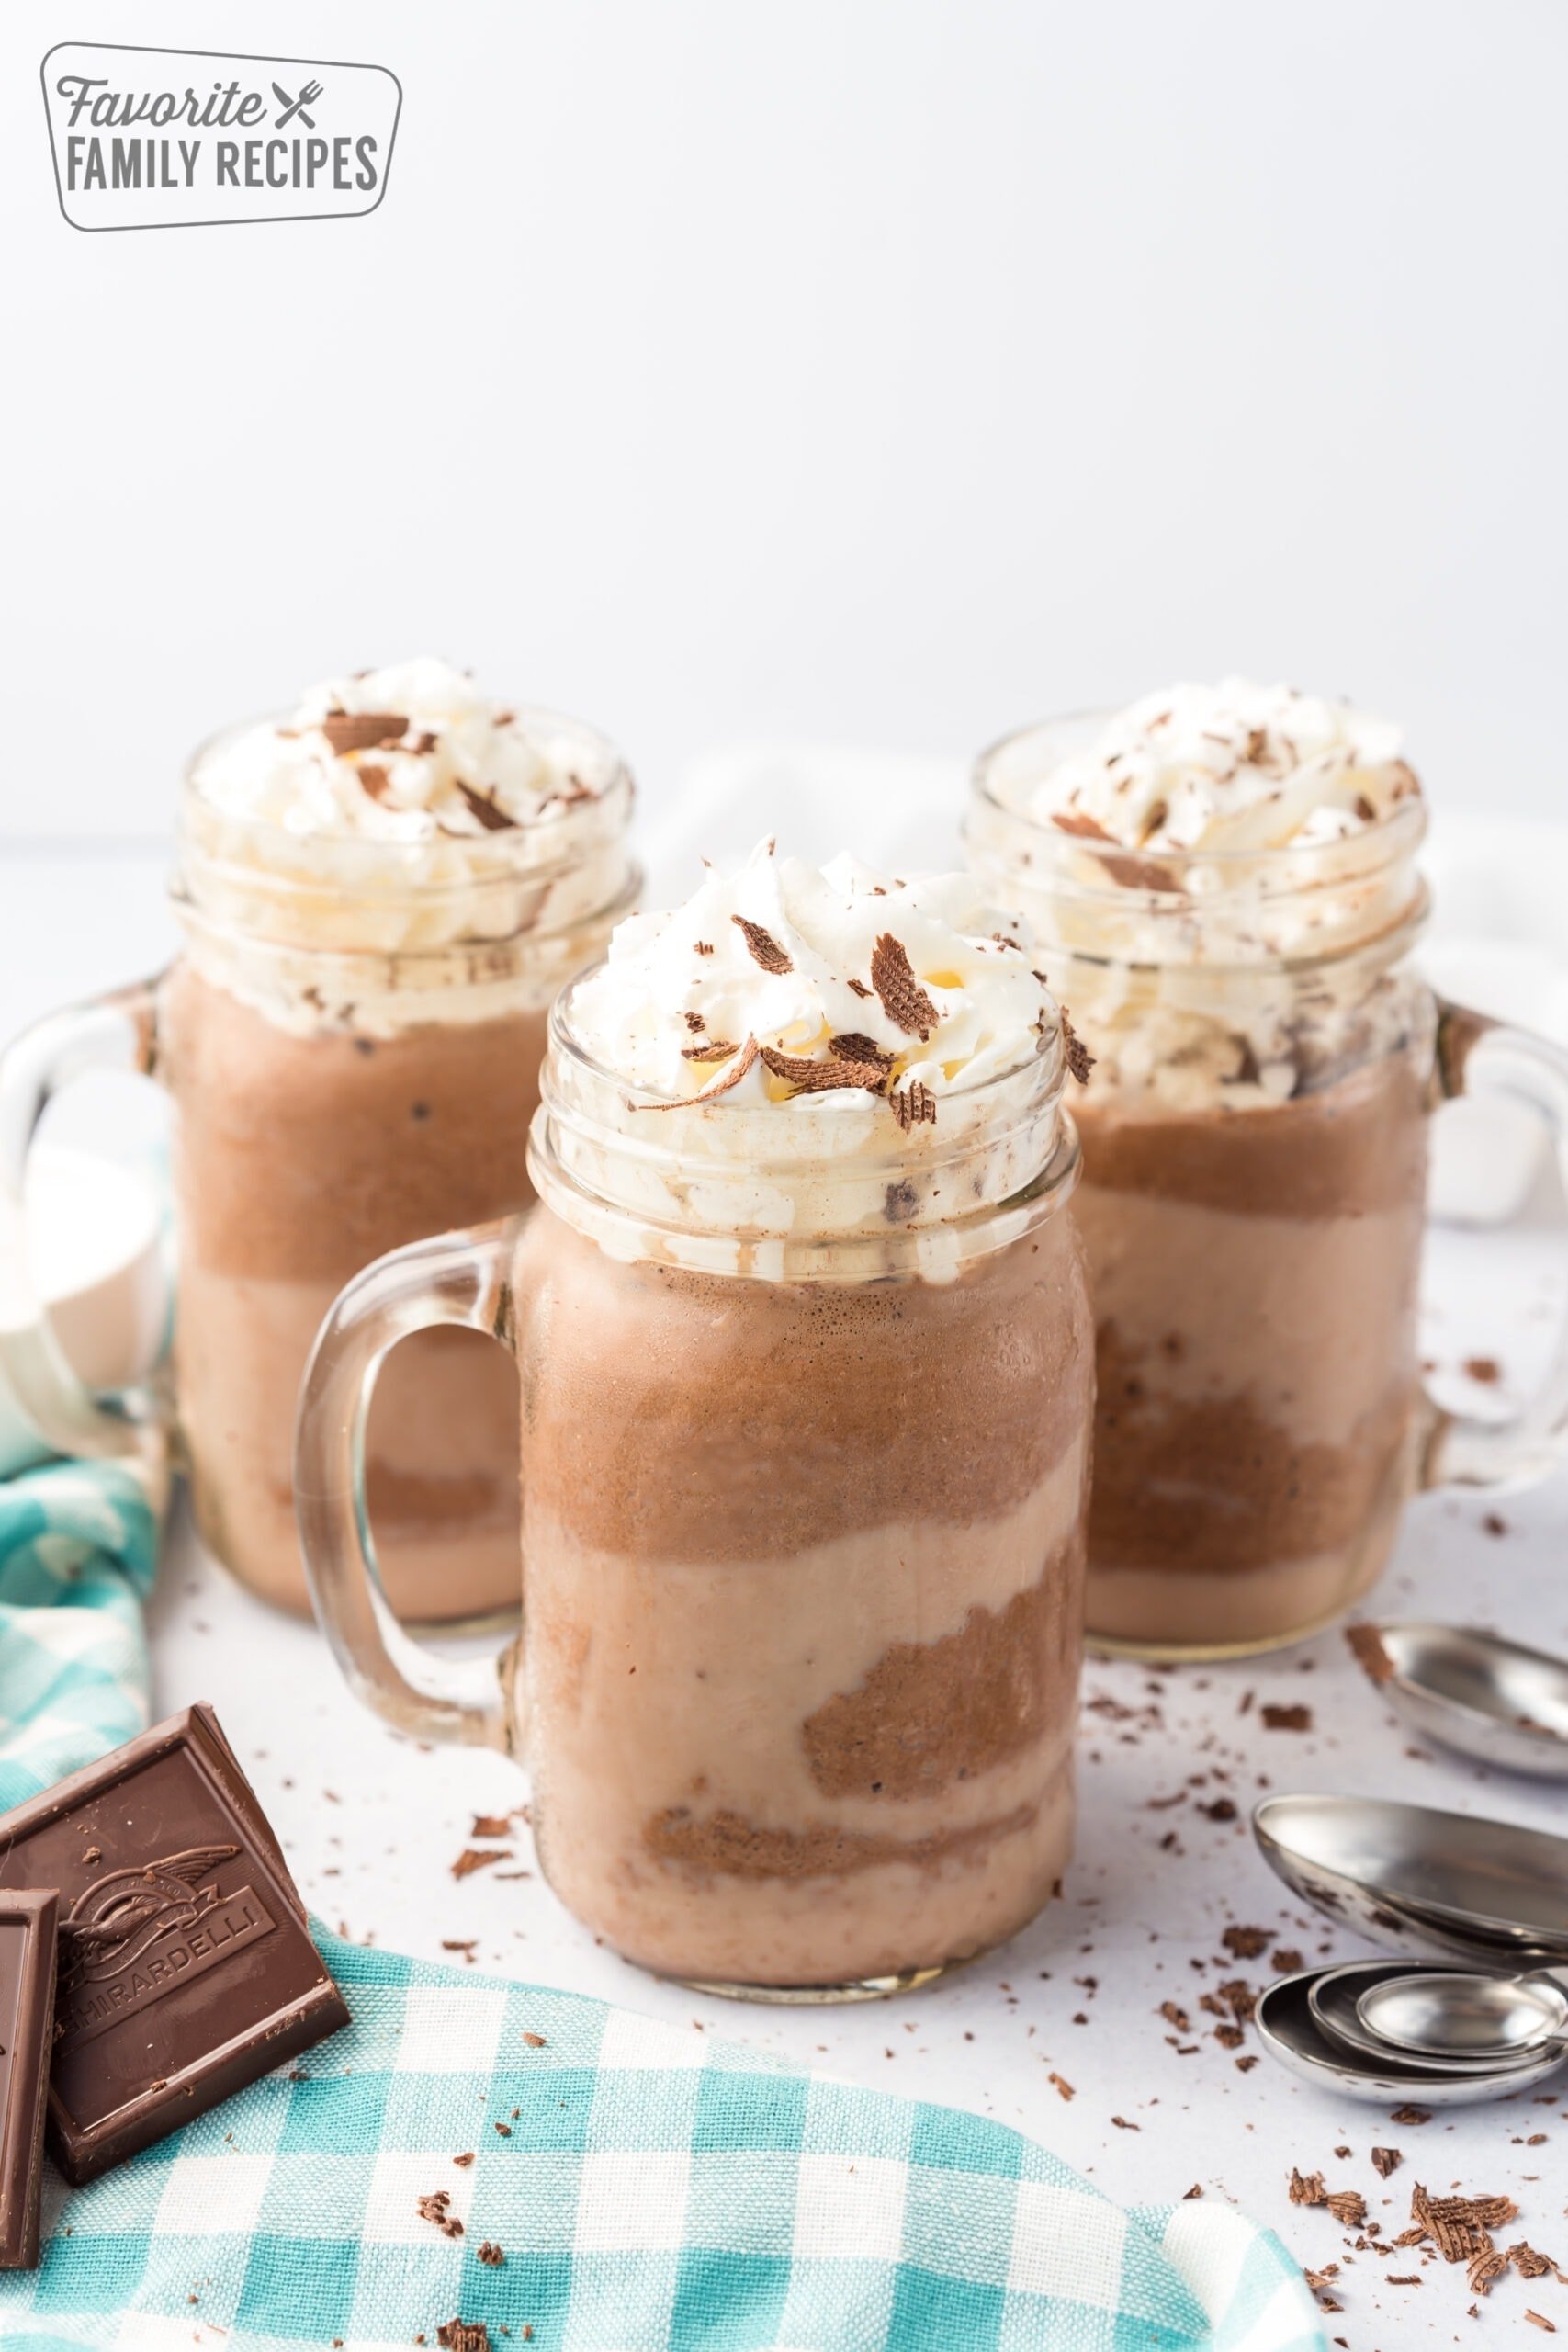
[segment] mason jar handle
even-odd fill
[[[1568,1453],[1568,1323],[1567,1317],[1559,1330],[1551,1366],[1520,1411],[1498,1422],[1435,1409],[1423,1465],[1423,1487],[1518,1487],[1542,1479]],[[1525,1105],[1546,1125],[1568,1184],[1568,1053],[1535,1035],[1505,1024],[1440,999],[1435,1101],[1495,1096]]]
[[[0,1057],[0,1364],[22,1412],[44,1441],[59,1453],[103,1457],[139,1453],[167,1419],[164,1399],[152,1384],[96,1396],[82,1383],[62,1349],[32,1282],[27,1246],[25,1195],[28,1161],[34,1136],[50,1102],[78,1079],[93,1071],[112,1070],[152,1076],[156,1059],[156,979],[148,979],[50,1015],[18,1036]]]
[[[362,1702],[398,1728],[427,1739],[513,1751],[516,1746],[511,1689],[514,1643],[497,1658],[458,1659],[439,1656],[408,1635],[387,1602],[370,1528],[366,1488],[366,1430],[378,1373],[393,1344],[414,1332],[441,1324],[477,1329],[506,1345],[511,1306],[509,1271],[522,1219],[514,1217],[413,1243],[379,1258],[349,1283],[335,1301],[318,1335],[300,1394],[294,1461],[296,1512],[302,1553],[317,1615],[348,1685]]]

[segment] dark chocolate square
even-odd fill
[[[42,2152],[49,2075],[56,1966],[57,1897],[53,1890],[16,1889],[0,1893],[0,2269],[30,2268],[38,2265]]]
[[[0,1885],[41,1883],[60,1889],[60,1951],[49,2110],[51,2147],[67,2177],[80,2183],[170,2132],[348,2021],[348,2012],[306,1931],[303,1909],[276,1838],[209,1707],[197,1704],[0,1819]]]

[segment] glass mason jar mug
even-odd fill
[[[942,1121],[831,1157],[820,1102],[671,1104],[594,1064],[573,1035],[571,990],[558,1003],[529,1162],[539,1203],[525,1216],[396,1252],[352,1283],[323,1329],[302,1401],[296,1475],[301,1536],[320,1613],[357,1695],[392,1722],[421,1736],[500,1747],[528,1770],[542,1868],[563,1903],[626,1958],[708,1989],[784,1999],[852,1997],[924,1982],[1019,1930],[1053,1894],[1069,1853],[1093,1354],[1087,1293],[1071,1212],[1078,1146],[1061,1102],[1062,1040],[1025,1067],[942,1097]],[[434,1324],[490,1332],[522,1368],[523,1631],[500,1665],[437,1659],[396,1625],[366,1525],[358,1447],[378,1362],[393,1340]]]
[[[1418,797],[1341,839],[1270,848],[1138,854],[1028,813],[1040,784],[1106,724],[1096,715],[1039,726],[1004,741],[977,763],[965,827],[971,865],[1021,909],[1097,1066],[1078,1113],[1086,1163],[1077,1212],[1089,1253],[1097,1326],[1098,1401],[1088,1585],[1088,1634],[1097,1647],[1161,1657],[1221,1657],[1279,1646],[1319,1629],[1367,1592],[1388,1559],[1404,1501],[1423,1487],[1524,1483],[1545,1473],[1568,1443],[1568,1347],[1532,1401],[1506,1422],[1448,1415],[1425,1396],[1417,1363],[1416,1322],[1430,1110],[1460,1091],[1522,1098],[1568,1139],[1568,1057],[1546,1043],[1438,1001],[1410,960],[1428,910],[1416,859],[1427,820]]]
[[[51,1097],[87,1069],[112,1067],[155,1076],[172,1098],[176,1290],[172,1370],[144,1389],[96,1396],[82,1387],[26,1285],[19,1252],[8,1271],[22,1303],[5,1317],[0,1351],[23,1409],[62,1451],[114,1454],[168,1427],[204,1540],[238,1577],[269,1600],[308,1611],[290,1487],[298,1387],[321,1319],[348,1276],[391,1246],[513,1208],[525,1193],[525,1148],[552,998],[633,904],[639,880],[626,846],[633,784],[616,752],[592,729],[547,713],[515,714],[572,772],[579,794],[528,822],[433,842],[302,834],[216,807],[201,788],[206,746],[185,782],[173,899],[185,947],[162,976],[49,1018],[12,1046],[0,1065],[0,1191],[20,1204],[28,1141]],[[389,1365],[367,1438],[367,1489],[393,1604],[404,1616],[453,1623],[516,1609],[516,1384],[495,1351],[452,1333],[432,1333]]]

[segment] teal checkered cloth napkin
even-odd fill
[[[454,2345],[466,2352],[1325,2352],[1307,2285],[1278,2240],[1225,2206],[1203,2200],[1124,2212],[1022,2135],[979,2117],[863,2089],[597,2002],[350,1946],[315,1928],[319,1945],[354,2014],[344,2031],[82,2190],[46,2192],[42,2267],[0,2279],[0,2340],[12,2352],[91,2345],[138,2352],[288,2352]]]
[[[152,1587],[167,1484],[162,1465],[150,1460],[56,1462],[0,1480],[0,1812],[13,1807],[146,1728],[150,1718],[150,1677],[142,1604]]]

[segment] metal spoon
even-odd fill
[[[1414,2052],[1380,2033],[1362,2013],[1360,2003],[1371,2000],[1386,1984],[1420,1982],[1451,1973],[1435,1964],[1428,1969],[1413,1969],[1409,1962],[1365,1960],[1326,1967],[1316,1973],[1308,1990],[1308,2004],[1314,2018],[1328,2042],[1369,2064],[1417,2065],[1427,2072],[1447,2074],[1496,2074],[1533,2055],[1531,2052],[1512,2051],[1483,2056],[1452,2050]]]
[[[1302,1897],[1378,1944],[1416,1956],[1467,1962],[1498,1973],[1568,1961],[1568,1841],[1544,1832],[1391,1801],[1344,1795],[1288,1794],[1267,1798],[1255,1808],[1252,1826],[1261,1851],[1278,1875]]]
[[[1441,2058],[1482,2064],[1507,2064],[1555,2045],[1560,2055],[1568,2055],[1568,1971],[1544,1971],[1513,1978],[1436,1970],[1384,1976],[1365,1985],[1355,2000],[1357,2018],[1371,2035],[1425,2059]]]
[[[1375,1637],[1393,1672],[1386,1674],[1369,1638],[1371,1677],[1400,1714],[1425,1736],[1486,1764],[1538,1777],[1568,1781],[1568,1662],[1485,1633],[1426,1622],[1382,1622],[1355,1632]]]
[[[1329,2040],[1312,2014],[1308,1995],[1318,1971],[1308,1971],[1280,1980],[1259,1996],[1254,2018],[1260,2038],[1269,2054],[1299,2077],[1323,2090],[1387,2107],[1412,2101],[1429,2107],[1472,2104],[1511,2095],[1543,2079],[1562,2064],[1563,2052],[1555,2049],[1493,2073],[1438,2072],[1413,2059],[1406,2064],[1391,2055],[1385,2062],[1368,2057]]]

